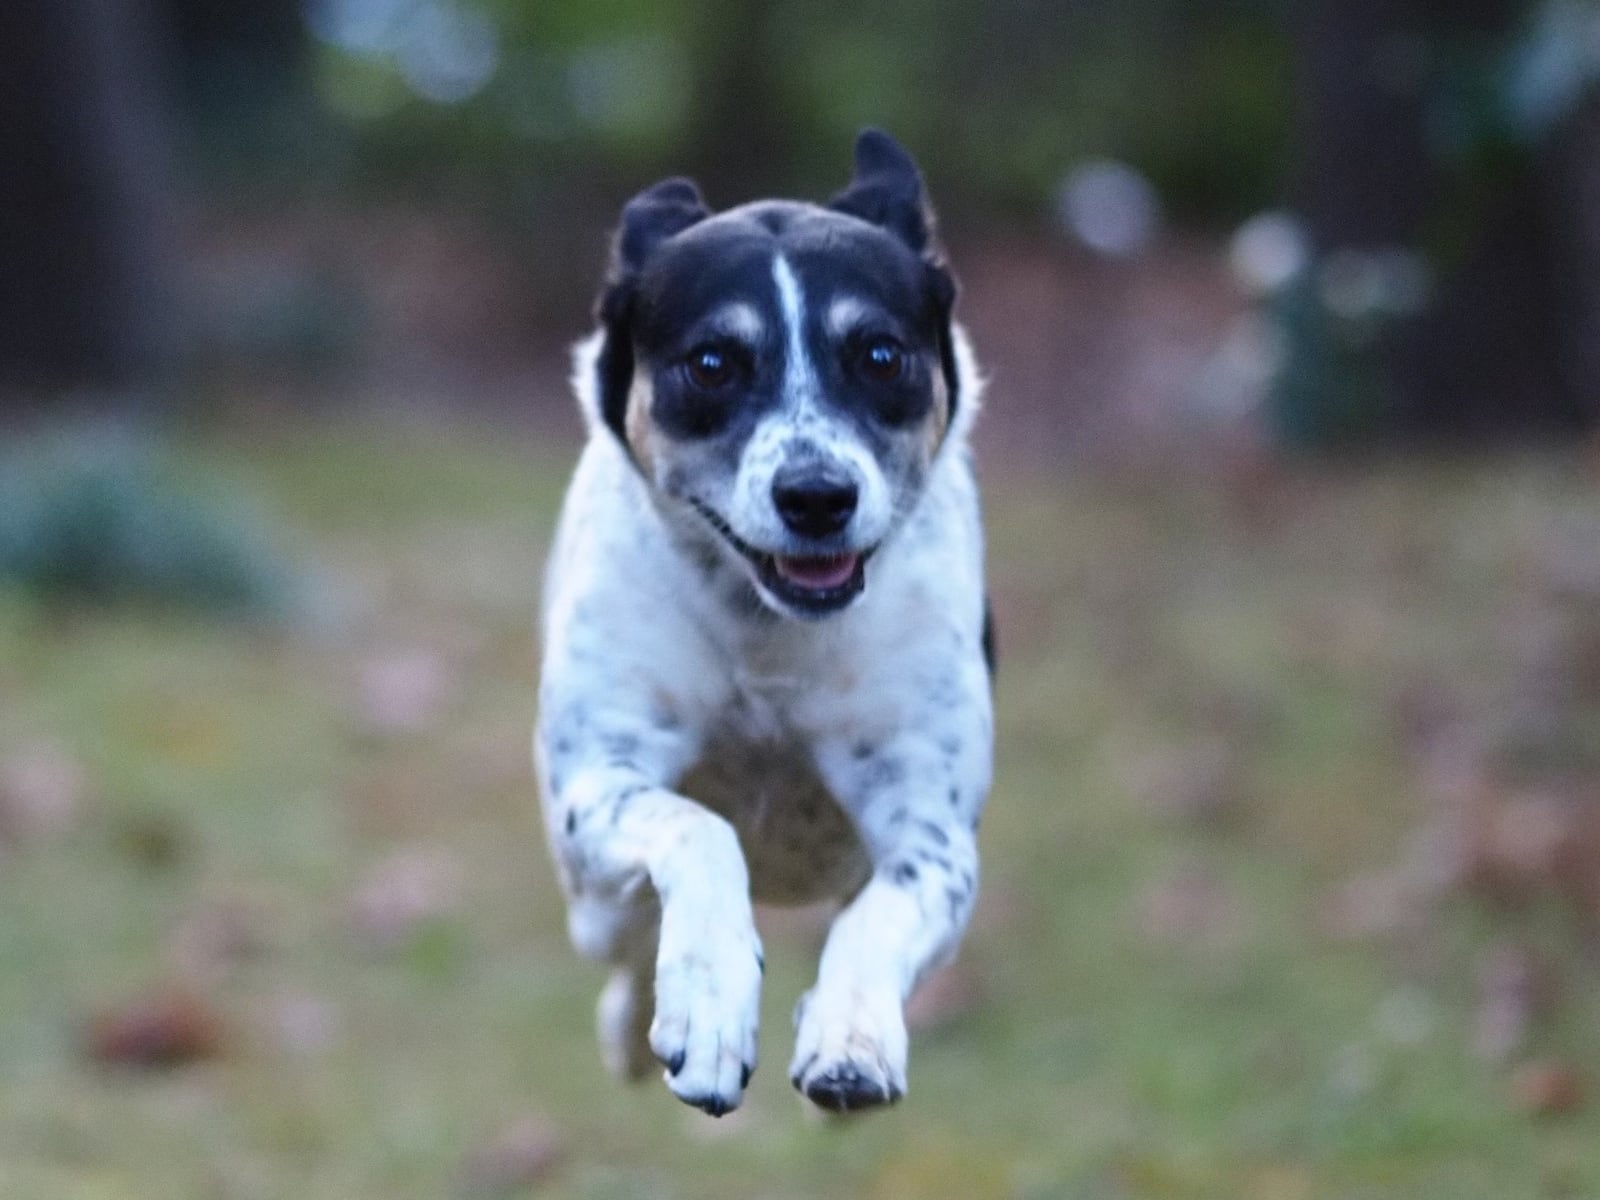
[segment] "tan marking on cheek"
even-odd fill
[[[629,394],[625,415],[625,430],[627,443],[637,463],[647,477],[654,478],[654,470],[656,431],[651,413],[653,398],[653,389],[649,381],[636,375]]]
[[[935,377],[932,410],[928,418],[926,428],[928,455],[930,459],[936,454],[942,444],[949,426],[950,415],[950,394],[941,369]]]

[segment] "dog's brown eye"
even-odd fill
[[[690,380],[696,387],[707,390],[715,390],[729,383],[733,377],[735,368],[731,357],[715,347],[701,347],[692,352],[687,360],[686,369]]]
[[[889,383],[898,380],[904,371],[904,352],[898,343],[888,338],[876,338],[866,344],[861,353],[860,363],[862,372],[874,382]]]

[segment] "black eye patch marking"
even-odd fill
[[[722,344],[706,342],[691,350],[684,360],[683,369],[690,387],[704,393],[718,392],[737,382],[747,372],[741,353]]]
[[[841,397],[849,397],[850,405],[879,422],[894,429],[923,420],[932,409],[933,397],[925,358],[895,334],[885,331],[881,323],[859,327],[849,333],[832,349],[838,364],[838,390]]]
[[[739,415],[753,407],[751,394],[756,372],[756,357],[751,348],[732,340],[716,338],[695,343],[687,352],[668,359],[658,367],[651,414],[657,426],[669,436],[687,440],[703,439],[722,434]]]
[[[868,340],[859,350],[857,358],[857,367],[864,377],[872,382],[890,384],[897,382],[905,369],[905,351],[895,339],[885,336],[876,336]]]

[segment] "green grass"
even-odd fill
[[[681,1107],[657,1084],[625,1089],[602,1073],[589,1028],[600,972],[570,952],[525,762],[535,674],[532,615],[540,561],[571,450],[482,436],[318,427],[270,435],[218,434],[180,448],[187,463],[245,481],[315,567],[324,601],[296,635],[124,611],[62,618],[16,599],[0,603],[0,755],[52,738],[81,760],[93,784],[77,822],[65,834],[10,847],[0,865],[0,1196],[70,1198],[392,1200],[460,1195],[464,1157],[521,1114],[543,1113],[566,1145],[562,1167],[535,1192],[558,1198],[979,1200],[1370,1197],[1453,1200],[1600,1195],[1600,1122],[1595,1109],[1540,1119],[1511,1102],[1507,1071],[1470,1053],[1476,958],[1498,936],[1532,937],[1561,960],[1560,1005],[1529,1048],[1600,1075],[1600,972],[1559,915],[1499,914],[1460,899],[1431,914],[1415,940],[1333,940],[1321,916],[1331,887],[1390,862],[1424,811],[1395,726],[1396,694],[1417,678],[1482,689],[1508,669],[1498,646],[1530,538],[1562,513],[1600,520],[1600,500],[1577,466],[1551,457],[1322,471],[1288,477],[1263,517],[1219,485],[988,476],[992,576],[1001,617],[998,777],[984,830],[985,900],[962,960],[979,982],[976,1006],[913,1042],[911,1094],[897,1110],[841,1126],[808,1117],[786,1083],[790,1008],[815,967],[816,929],[803,920],[770,920],[762,1063],[744,1111],[719,1124]],[[223,1056],[162,1074],[105,1070],[83,1053],[86,1020],[174,977],[178,931],[216,911],[241,911],[259,946],[193,980],[223,1021]],[[373,864],[418,845],[460,865],[459,902],[396,949],[376,950],[352,932],[349,899]],[[1199,738],[1229,748],[1243,798],[1226,820],[1184,821],[1138,799],[1137,765]],[[436,717],[410,733],[373,734],[359,712],[362,665],[396,649],[422,649],[448,664],[451,683]],[[1216,912],[1172,933],[1150,930],[1151,891],[1174,877],[1203,878]],[[272,1014],[298,996],[332,1016],[326,1043],[286,1049]]]

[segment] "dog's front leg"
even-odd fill
[[[908,771],[904,759],[889,758],[898,781],[875,791],[854,816],[875,863],[871,880],[833,923],[821,957],[817,984],[796,1009],[796,1051],[790,1072],[792,1083],[814,1103],[837,1112],[892,1103],[905,1093],[908,1040],[903,1015],[904,1001],[925,973],[953,955],[974,905],[979,864],[973,825],[982,800],[981,787],[952,779],[946,770]],[[860,774],[873,776],[870,763]]]
[[[649,1029],[650,1049],[665,1066],[667,1086],[682,1100],[718,1117],[738,1106],[755,1064],[762,954],[753,919],[747,869],[734,831],[726,821],[695,802],[653,784],[634,767],[606,766],[572,772],[554,797],[556,842],[574,894],[574,936],[581,950],[603,957],[611,952],[604,944],[585,945],[579,925],[585,905],[640,906],[653,894],[658,906],[659,939],[654,962],[654,1016]]]

